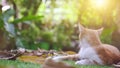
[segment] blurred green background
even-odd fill
[[[79,22],[80,23],[84,26],[88,28],[97,29],[104,27],[104,30],[100,38],[101,38],[102,42],[115,45],[117,47],[120,49],[120,18],[120,1],[118,0],[0,0],[0,47],[1,50],[6,50],[15,49],[21,47],[29,49],[33,49],[42,48],[47,50],[52,49],[60,50],[65,49],[67,50],[68,47],[72,47],[77,45],[78,43],[78,35],[77,30],[74,26],[75,24]]]

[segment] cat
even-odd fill
[[[86,28],[79,24],[79,45],[80,49],[78,53],[74,55],[62,56],[57,56],[53,58],[51,58],[55,61],[59,61],[67,59],[80,59],[76,61],[75,64],[82,65],[107,65],[118,64],[116,63],[120,62],[120,51],[115,47],[111,45],[107,44],[103,44],[100,40],[99,36],[100,36],[103,30],[103,28],[102,28],[95,30]]]

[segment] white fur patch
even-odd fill
[[[75,63],[75,64],[84,65],[94,65],[95,64],[94,61],[87,59],[82,59],[84,60],[80,60]]]
[[[95,48],[91,48],[93,47],[84,39],[81,39],[80,41],[80,45],[79,45],[81,48],[79,52],[80,58],[83,59],[88,59],[94,61],[95,61],[100,64],[102,65],[103,64],[101,59],[100,59],[98,55],[94,49]],[[78,62],[78,64],[79,64],[79,63]]]

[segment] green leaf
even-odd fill
[[[45,49],[48,50],[50,46],[49,45],[49,44],[45,42],[41,42],[43,43],[40,43],[40,47],[41,49]]]
[[[4,26],[4,24],[2,20],[0,20],[0,28],[3,28]]]
[[[1,17],[0,15],[0,28],[3,28],[4,26],[4,22],[2,18]]]
[[[16,19],[12,22],[11,23],[15,24],[20,23],[26,21],[36,20],[40,20],[43,16],[39,16],[29,15],[31,16],[26,16],[19,19]]]

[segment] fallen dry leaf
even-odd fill
[[[14,53],[7,51],[0,51],[0,59],[17,59],[15,58],[21,54],[19,53]]]

